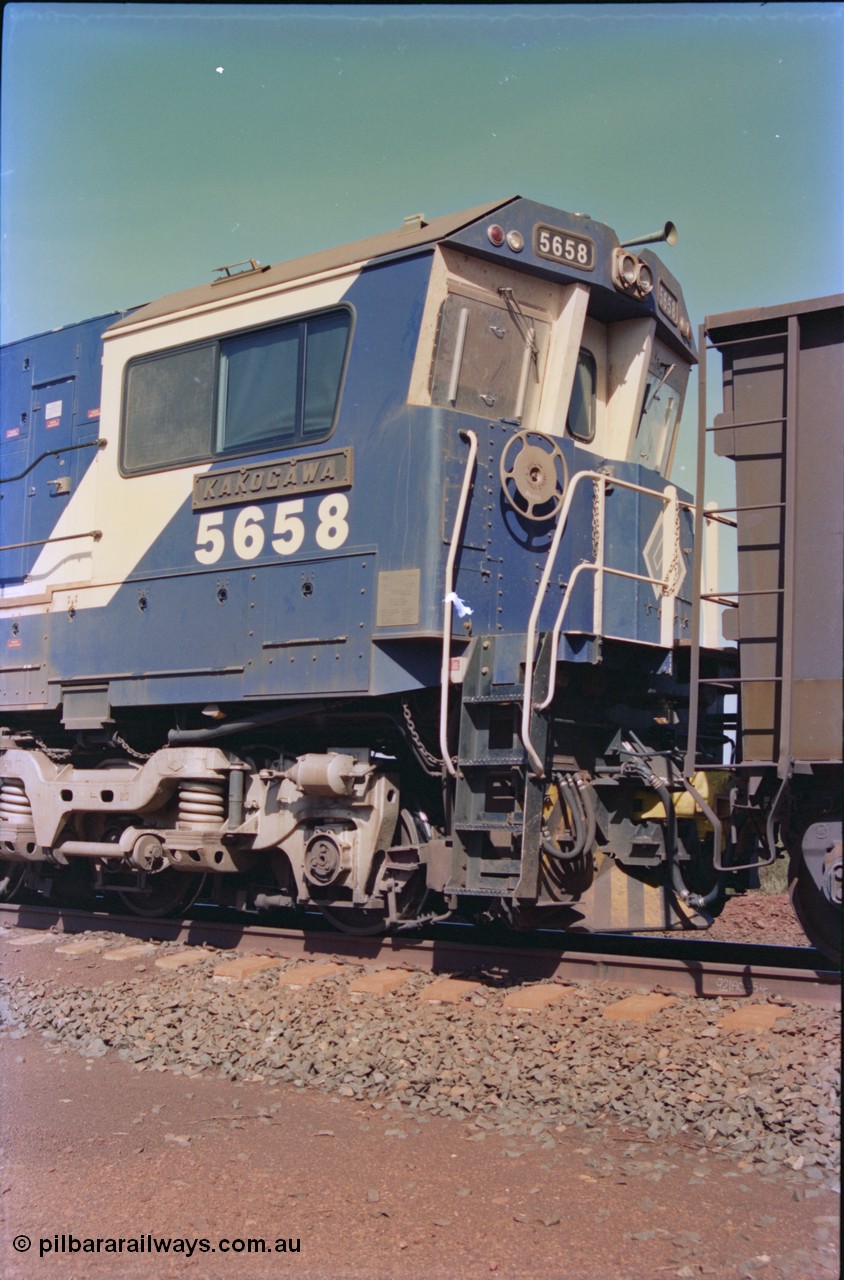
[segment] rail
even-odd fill
[[[116,944],[126,938],[208,948],[226,952],[267,954],[288,959],[328,958],[354,964],[399,966],[436,973],[479,973],[504,978],[508,984],[537,980],[571,982],[598,980],[631,987],[659,987],[701,998],[748,998],[761,995],[777,999],[810,1001],[841,1008],[841,974],[811,948],[776,948],[709,942],[696,933],[654,937],[542,932],[504,940],[462,927],[439,925],[423,934],[364,937],[327,931],[319,921],[304,929],[232,922],[202,908],[194,908],[188,920],[115,916],[82,909],[0,903],[0,941],[16,941],[7,931],[21,929],[48,931],[57,936],[99,932]]]

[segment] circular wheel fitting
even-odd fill
[[[149,834],[145,834],[140,836],[133,846],[130,856],[132,865],[149,873],[153,873],[162,869],[164,865],[164,856],[161,842],[154,836]]]
[[[308,844],[304,857],[304,870],[306,878],[315,885],[324,886],[331,884],[339,877],[344,868],[344,860],[340,849],[332,837],[323,832],[314,836]]]
[[[522,516],[530,520],[544,521],[555,517],[561,508],[568,483],[568,471],[564,456],[556,441],[539,433],[522,431],[513,436],[503,450],[500,463],[500,477],[503,491],[509,505]]]

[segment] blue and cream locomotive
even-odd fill
[[[722,819],[730,785],[724,766],[723,655],[695,648],[694,767],[684,767],[692,673],[694,502],[669,481],[679,419],[695,347],[681,286],[645,243],[673,237],[673,229],[628,245],[591,218],[514,198],[432,221],[410,217],[397,232],[270,268],[247,262],[222,269],[213,283],[4,348],[2,424],[0,844],[5,892],[111,892],[140,914],[181,910],[199,891],[242,906],[316,908],[343,929],[371,932],[458,912],[594,930],[705,925],[729,831]]]

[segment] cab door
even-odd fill
[[[50,536],[69,499],[73,482],[73,455],[43,456],[57,450],[66,450],[74,441],[75,405],[75,376],[71,375],[57,380],[34,384],[32,392],[31,411],[30,464],[37,463],[22,482],[25,486],[24,521],[19,540],[43,544]],[[40,546],[25,548],[24,564],[32,565],[39,554]]]

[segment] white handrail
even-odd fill
[[[677,500],[675,489],[670,485],[666,491],[653,490],[630,481],[623,480],[604,471],[588,470],[576,473],[569,484],[540,581],[526,632],[525,681],[522,711],[521,738],[538,778],[544,776],[544,765],[532,742],[530,734],[530,720],[534,708],[532,702],[537,623],[568,518],[575,489],[580,482],[588,479],[600,483],[603,502],[607,485],[641,493],[656,498],[664,504],[673,502],[692,511],[693,503]],[[665,581],[605,567],[603,553],[603,520],[600,530],[599,560],[594,563],[584,562],[576,567],[570,580],[553,629],[549,692],[544,701],[534,709],[541,710],[550,705],[555,686],[556,658],[562,619],[571,595],[571,589],[580,572],[590,570],[598,572],[602,590],[603,575],[608,573],[665,586]]]
[[[656,586],[665,586],[665,579],[657,579],[649,576],[609,567],[599,563],[582,562],[575,569],[567,585],[566,592],[551,633],[552,637],[551,671],[549,681],[549,688],[544,700],[536,705],[535,710],[544,710],[550,705],[554,697],[556,681],[556,661],[563,618],[567,610],[575,582],[581,572],[592,571],[602,575],[607,574]]]
[[[446,564],[444,597],[443,630],[443,642],[441,672],[440,728],[439,734],[440,750],[447,772],[452,776],[456,776],[456,769],[452,763],[447,737],[448,699],[450,680],[450,659],[454,570],[478,446],[478,437],[474,431],[464,430],[459,433],[469,441],[469,452],[460,495]]]

